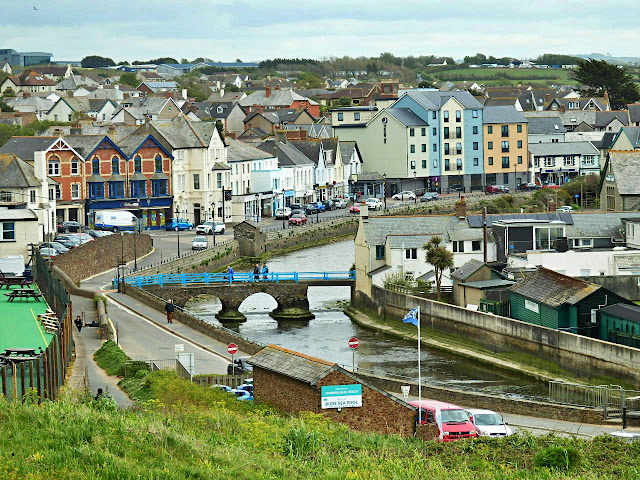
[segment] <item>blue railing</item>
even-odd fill
[[[164,274],[130,277],[125,277],[125,283],[139,287],[150,285],[195,285],[226,284],[256,282],[273,282],[292,281],[297,283],[301,281],[323,281],[346,280],[355,280],[355,271],[328,271],[326,272],[270,272],[266,274],[255,274],[251,272],[235,272],[231,277],[226,273],[197,273],[175,274]],[[113,282],[114,289],[118,287],[118,279],[114,277]]]

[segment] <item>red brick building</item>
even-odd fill
[[[269,345],[248,360],[253,366],[254,397],[257,401],[270,404],[283,411],[294,413],[305,411],[321,414],[337,422],[345,424],[356,430],[408,436],[413,436],[415,432],[415,423],[416,409],[395,396],[377,388],[336,364],[273,345]],[[362,390],[362,406],[338,409],[332,408],[322,408],[321,393],[323,386],[342,385],[354,385],[360,383]]]

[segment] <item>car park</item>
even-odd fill
[[[481,409],[466,409],[469,419],[475,426],[478,432],[479,436],[486,437],[492,437],[509,436],[513,434],[512,430],[503,419],[501,415],[491,410]]]
[[[225,224],[221,221],[207,221],[197,226],[195,232],[198,235],[211,235],[215,232],[216,235],[220,235],[224,234],[225,230]]]
[[[90,235],[86,233],[71,233],[66,235],[67,237],[71,237],[72,239],[77,238],[80,240],[80,244],[84,244],[89,242],[94,241],[94,238]]]
[[[371,197],[366,200],[366,202],[365,202],[369,209],[373,210],[377,210],[381,208],[382,208],[382,201],[378,198]]]
[[[57,256],[58,252],[53,248],[47,247],[39,249],[39,252],[42,257],[46,259],[52,258]]]
[[[331,200],[326,200],[322,202],[322,203],[325,208],[325,211],[331,211],[335,209],[336,208],[334,202]]]
[[[437,192],[427,192],[419,198],[421,202],[434,201],[439,199],[439,196]]]
[[[422,401],[412,401],[408,403],[413,406],[419,408],[421,413],[419,423],[424,424],[432,424],[438,427],[438,441],[443,442],[448,442],[466,438],[478,438],[478,433],[476,428],[470,420],[466,411],[459,406],[439,401],[422,399]]]
[[[402,191],[393,195],[392,198],[394,200],[415,200],[416,196],[414,192],[410,191]]]
[[[314,214],[319,211],[318,210],[315,204],[307,204],[304,206],[304,210],[307,215],[312,214]]]
[[[62,244],[58,242],[46,242],[39,245],[39,249],[41,250],[44,248],[52,248],[59,254],[65,253],[69,251],[69,249]]]
[[[227,365],[227,374],[232,375],[240,375],[247,372],[253,372],[253,366],[246,362],[251,357],[245,356],[235,359],[232,364]]]
[[[291,208],[287,207],[283,207],[276,210],[275,214],[275,218],[277,219],[281,219],[288,220],[291,215],[292,215],[292,211]]]
[[[168,222],[165,226],[166,230],[176,230],[174,231],[183,230],[193,230],[194,224],[185,219],[179,218],[175,218]]]
[[[203,236],[196,236],[192,241],[192,250],[198,251],[199,250],[203,250],[207,248],[208,246],[207,238]]]
[[[351,206],[349,210],[349,213],[360,213],[360,209],[361,205],[359,204],[355,204]]]
[[[335,208],[341,209],[346,208],[347,204],[347,202],[345,199],[341,198],[334,198],[332,200],[334,204]]]
[[[63,235],[61,236],[56,236],[53,240],[54,242],[58,242],[60,243],[67,248],[71,249],[81,245],[80,239],[78,238],[74,238],[68,235]]]
[[[82,231],[85,227],[76,221],[66,221],[58,224],[57,227],[58,232],[61,233],[78,232]]]
[[[297,226],[304,225],[307,223],[308,219],[305,214],[295,214],[290,217],[288,221],[289,225]]]

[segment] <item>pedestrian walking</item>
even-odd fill
[[[233,268],[230,266],[229,265],[227,272],[228,279],[232,282],[233,282],[233,278],[234,272]]]
[[[102,388],[98,388],[97,390],[97,394],[94,396],[94,400],[96,400],[96,401],[103,397],[103,390]]]
[[[268,267],[266,263],[264,263],[262,269],[263,279],[266,280],[267,280],[269,271]]]
[[[175,306],[170,298],[165,305],[165,310],[167,317],[167,322],[169,323],[173,323],[173,315],[175,310]]]
[[[82,320],[80,316],[77,316],[74,321],[75,326],[76,325],[78,332],[82,332],[81,331],[83,324]]]
[[[253,271],[254,277],[254,281],[258,281],[260,279],[260,275],[261,271],[259,264],[255,264],[254,267]]]

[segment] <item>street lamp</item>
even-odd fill
[[[178,207],[176,207],[176,225],[177,241],[178,257],[180,257],[180,247],[179,228],[180,212]]]
[[[213,200],[212,205],[212,218],[213,226],[212,224],[213,240],[213,245],[215,248],[216,244],[216,226],[215,222],[216,210],[216,204]]]
[[[387,209],[386,184],[386,173],[384,173],[383,176],[383,191],[384,207],[385,211]]]

